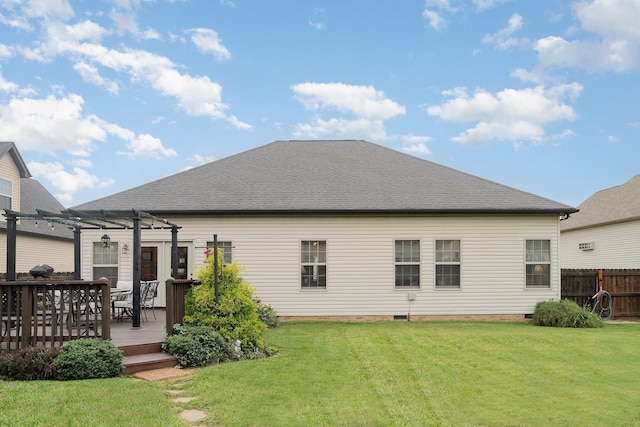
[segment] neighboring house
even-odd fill
[[[519,319],[533,312],[536,302],[560,298],[559,218],[575,212],[575,208],[364,141],[279,141],[72,208],[88,212],[130,212],[136,208],[181,226],[178,235],[180,277],[190,278],[204,264],[205,252],[215,233],[225,252],[225,261],[237,261],[244,267],[243,276],[262,302],[271,304],[282,317],[374,319],[443,316]],[[132,256],[121,252],[124,245],[131,249],[131,230],[109,230],[111,246],[105,249],[100,244],[100,231],[85,230],[82,234],[82,278],[105,276],[131,281]],[[165,230],[142,230],[142,278],[156,278],[163,281],[169,277],[171,234]],[[161,287],[157,305],[164,304],[164,291]]]
[[[5,209],[25,213],[36,213],[36,209],[52,212],[59,212],[66,208],[36,180],[32,179],[27,167],[13,142],[0,142],[0,253],[4,257],[0,262],[0,273],[6,273],[6,260],[7,246]],[[69,228],[59,225],[20,219],[16,226],[16,273],[28,273],[30,269],[39,264],[47,264],[54,268],[54,272],[72,272],[74,268],[74,256],[73,233]]]
[[[579,206],[579,212],[572,214],[568,220],[561,222],[561,267],[569,269],[640,269],[640,175],[636,175],[624,184],[596,192]]]

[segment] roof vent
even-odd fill
[[[596,243],[593,241],[588,242],[578,243],[579,250],[586,251],[595,249],[595,244]]]

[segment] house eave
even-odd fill
[[[565,209],[526,209],[511,208],[509,209],[395,209],[391,210],[387,209],[262,209],[258,210],[220,209],[207,209],[195,210],[191,209],[169,210],[162,210],[144,209],[145,211],[161,217],[178,216],[221,216],[260,216],[264,215],[283,216],[302,216],[318,215],[341,216],[374,215],[554,215],[563,216],[579,211],[573,208]],[[116,211],[110,210],[113,214],[131,212],[131,210]]]

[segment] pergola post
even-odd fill
[[[140,329],[141,301],[140,289],[141,287],[140,283],[141,275],[141,221],[140,212],[136,211],[133,220],[133,302],[132,325],[132,329]]]
[[[16,271],[16,231],[17,217],[15,213],[7,211],[4,212],[7,219],[6,237],[7,241],[7,255],[6,259],[7,263],[6,268],[6,281],[15,281]]]
[[[74,228],[74,280],[81,280],[81,228],[78,224]]]
[[[178,227],[174,225],[171,229],[172,236],[171,253],[171,275],[175,280],[178,276],[178,238],[177,240]]]

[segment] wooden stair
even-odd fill
[[[150,343],[146,344],[120,346],[119,348],[123,353],[123,363],[125,367],[123,375],[131,375],[139,372],[165,368],[170,368],[175,367],[177,363],[177,359],[172,355],[162,351],[161,347],[161,343]]]

